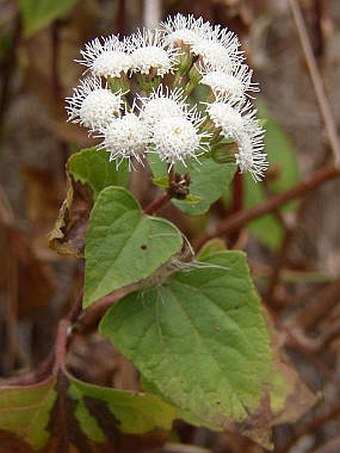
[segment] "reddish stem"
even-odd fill
[[[161,208],[164,205],[173,197],[167,192],[163,194],[162,194],[158,197],[152,202],[150,203],[144,211],[145,214],[147,215],[151,215]]]
[[[52,372],[52,374],[57,374],[63,366],[65,358],[66,349],[67,341],[67,336],[68,330],[70,326],[70,321],[67,319],[61,319],[59,322],[57,332],[54,349],[54,362]]]

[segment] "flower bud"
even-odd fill
[[[221,143],[213,147],[212,146],[211,153],[210,153],[212,158],[215,162],[223,164],[224,163],[234,163],[236,162],[236,158],[235,156],[239,151],[237,143],[234,141],[229,141],[231,142]]]

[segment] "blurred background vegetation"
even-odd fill
[[[74,61],[84,43],[99,35],[132,33],[138,26],[150,26],[171,13],[191,13],[227,27],[239,34],[250,65],[261,88],[258,106],[261,117],[265,119],[267,150],[271,164],[265,182],[255,185],[248,177],[242,181],[241,201],[235,202],[237,190],[235,185],[211,208],[215,218],[220,219],[239,211],[252,209],[275,194],[284,193],[332,162],[331,149],[293,17],[290,0],[39,0],[0,0],[0,239],[1,249],[0,272],[0,374],[3,378],[22,374],[35,368],[47,355],[53,344],[57,323],[81,292],[83,265],[74,259],[60,256],[48,247],[48,236],[66,193],[65,164],[72,152],[94,144],[82,129],[65,121],[64,98],[69,95],[81,76],[81,68]],[[224,237],[229,247],[246,250],[254,279],[279,332],[281,340],[295,367],[309,387],[321,397],[319,403],[298,422],[279,425],[274,431],[275,450],[301,452],[340,452],[339,395],[340,373],[340,274],[339,179],[320,185],[302,199],[273,210]],[[333,114],[332,122],[340,124],[340,0],[301,0],[300,4],[319,73],[323,81]],[[112,386],[122,385],[119,356],[94,330],[78,337],[70,349],[68,359],[69,369],[85,381]],[[237,434],[217,434],[179,424],[176,431],[176,439],[198,450],[219,452],[264,451],[261,447]],[[192,241],[207,226],[207,217],[189,218],[177,213],[177,219]],[[140,180],[133,189],[142,202],[148,190]],[[174,216],[170,207],[164,216]]]

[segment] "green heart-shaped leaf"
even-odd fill
[[[271,353],[268,334],[258,299],[249,276],[245,255],[241,252],[225,251],[207,256],[203,262],[197,262],[189,272],[177,272],[164,284],[143,293],[137,292],[127,295],[109,310],[101,321],[100,330],[122,353],[137,366],[148,384],[148,390],[156,389],[155,393],[160,395],[175,406],[181,418],[198,425],[202,424],[213,429],[223,429],[228,420],[243,420],[259,406],[270,379]]]
[[[85,265],[84,307],[88,306],[93,302],[115,290],[132,283],[140,281],[148,277],[162,265],[166,263],[172,256],[180,251],[182,244],[182,238],[180,233],[174,225],[164,219],[143,216],[141,208],[136,199],[125,189],[118,187],[109,187],[100,192],[90,216],[87,234],[85,251],[86,267]]]

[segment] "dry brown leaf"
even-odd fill
[[[88,223],[89,214],[93,205],[93,199],[92,190],[87,186],[75,181],[71,176],[68,176],[68,190],[66,198],[63,203],[54,227],[49,235],[50,243],[50,247],[59,253],[65,255],[71,255],[79,258],[83,258],[84,241]]]

